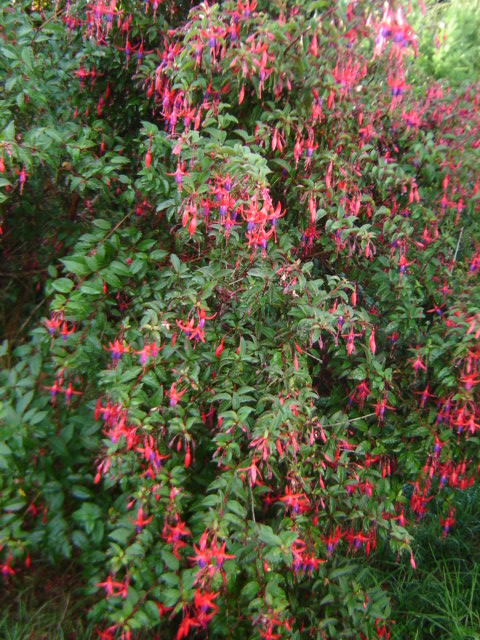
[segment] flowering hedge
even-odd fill
[[[49,6],[16,3],[0,11],[0,69],[4,90],[0,141],[4,255],[10,260],[13,239],[30,232],[51,259],[47,277],[38,281],[50,305],[26,342],[12,349],[4,342],[1,381],[1,570],[5,581],[33,556],[77,558],[85,592],[96,599],[91,612],[101,638],[172,637],[292,638],[389,637],[390,597],[367,581],[364,567],[379,538],[414,566],[415,525],[435,499],[440,506],[439,537],[454,525],[453,492],[471,486],[480,468],[478,384],[480,239],[478,221],[480,136],[477,85],[454,91],[423,77],[417,63],[417,39],[411,24],[422,8],[369,2],[306,1],[187,3],[76,0]]]

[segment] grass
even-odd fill
[[[88,640],[97,636],[93,631],[93,625],[88,623],[86,613],[87,603],[80,601],[77,594],[77,581],[73,564],[54,570],[44,565],[33,565],[29,572],[14,578],[0,596],[0,639],[5,640]]]
[[[480,636],[480,568],[478,564],[471,567],[461,559],[437,559],[433,557],[432,562],[417,571],[415,576],[405,567],[399,571],[392,567],[387,584],[384,584],[393,596],[392,613],[396,623],[392,629],[392,639],[433,640],[478,640]]]
[[[439,532],[438,517],[431,513],[419,524],[416,534],[415,560],[417,568],[414,572],[407,561],[398,563],[389,558],[390,554],[385,548],[376,556],[372,578],[391,595],[392,618],[396,621],[392,627],[391,640],[480,640],[480,485],[455,496],[456,524],[447,537],[442,539]]]

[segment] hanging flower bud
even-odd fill
[[[148,169],[151,163],[151,158],[150,145],[145,156],[145,168]]]
[[[220,342],[215,351],[215,357],[218,358],[219,358],[224,348],[224,338],[222,338],[221,342]]]
[[[372,331],[369,337],[369,347],[372,354],[375,354],[376,350],[375,335],[375,329],[372,329]]]

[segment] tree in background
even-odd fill
[[[479,73],[480,47],[479,35],[480,31],[480,5],[478,0],[467,2],[460,0],[452,0],[447,2],[435,2],[427,3],[427,11],[421,15],[416,23],[419,37],[420,63],[428,74],[438,79],[444,78],[448,80],[449,84],[454,86],[478,77]]]

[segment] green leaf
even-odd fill
[[[86,266],[83,258],[64,258],[60,260],[64,265],[67,271],[73,274],[78,276],[82,276],[90,272]]]
[[[0,51],[3,56],[9,59],[13,60],[17,60],[18,56],[14,48],[5,46],[4,47],[0,47]]]
[[[80,485],[74,485],[72,488],[71,492],[73,497],[80,499],[88,499],[93,497],[92,495],[92,491],[89,489]]]
[[[173,607],[179,602],[180,598],[180,589],[168,589],[164,591],[161,598],[164,606],[169,607]]]
[[[21,397],[18,401],[15,408],[16,412],[20,415],[23,415],[27,407],[28,407],[34,396],[34,390],[30,390]]]
[[[270,526],[261,524],[257,524],[258,538],[267,545],[276,546],[282,546],[282,541],[279,536],[275,534]]]
[[[103,219],[96,219],[92,221],[92,224],[96,227],[102,230],[108,231],[111,228],[112,224],[111,222]]]
[[[177,571],[179,567],[179,560],[170,552],[166,550],[162,550],[161,553],[162,558],[165,563],[167,567],[170,571]]]
[[[128,542],[132,536],[132,529],[124,527],[120,527],[115,529],[108,534],[108,537],[115,542],[116,542],[122,547],[126,546]]]
[[[0,455],[5,456],[9,456],[13,453],[12,452],[9,446],[4,442],[1,442],[0,440]]]
[[[245,585],[242,589],[241,593],[241,597],[250,602],[258,594],[260,587],[258,581],[252,580]]]
[[[33,72],[33,58],[32,51],[30,47],[23,47],[21,51],[21,57],[28,72],[31,73]]]
[[[246,507],[245,507],[235,500],[228,500],[226,505],[229,510],[240,518],[244,518],[246,514]]]
[[[109,162],[113,163],[111,164],[116,164],[118,165],[130,163],[130,161],[128,158],[121,156],[118,155],[111,158],[109,158]]]
[[[61,278],[52,283],[55,290],[61,293],[67,293],[71,291],[73,289],[74,285],[73,281],[67,278]]]

